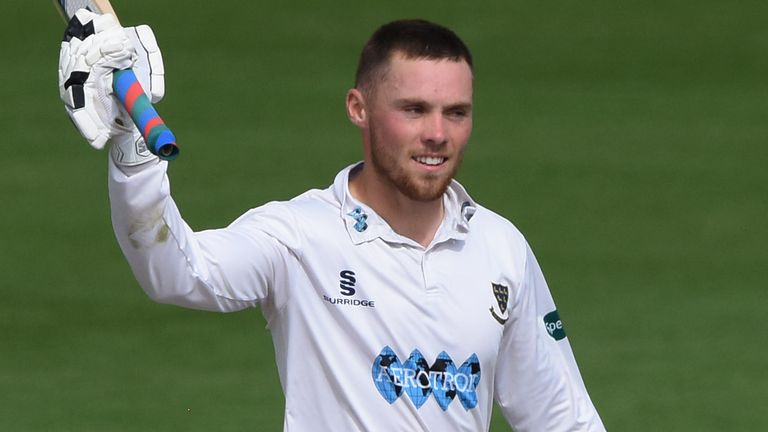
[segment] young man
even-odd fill
[[[425,21],[412,20],[391,22],[377,30],[362,51],[355,86],[346,97],[347,116],[361,130],[364,159],[342,170],[328,189],[311,190],[287,202],[270,203],[251,210],[225,228],[194,233],[183,220],[170,195],[166,164],[144,151],[136,131],[113,126],[108,115],[98,114],[99,127],[108,129],[113,147],[108,174],[113,224],[120,245],[144,291],[154,300],[192,308],[227,312],[260,306],[272,333],[285,402],[285,431],[488,431],[494,400],[515,431],[600,431],[605,429],[586,391],[542,273],[525,239],[510,222],[473,201],[454,177],[472,130],[473,76],[471,52],[451,30]],[[101,52],[120,52],[112,35],[111,45],[100,41],[99,24],[90,45],[102,47]],[[102,77],[118,56],[109,54],[109,60],[97,61],[89,72]],[[99,79],[85,91],[103,92]],[[84,98],[97,106],[104,98]]]

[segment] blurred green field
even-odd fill
[[[345,118],[343,103],[361,45],[376,26],[394,18],[425,17],[453,27],[470,44],[476,59],[475,131],[460,179],[477,200],[512,219],[528,237],[549,280],[590,393],[609,431],[768,431],[767,347],[760,341],[767,301],[768,131],[768,5],[759,1],[585,2],[430,1],[266,3],[236,0],[214,7],[205,2],[113,0],[125,24],[151,23],[167,61],[166,99],[159,108],[180,139],[182,156],[171,168],[174,195],[188,222],[197,229],[223,226],[251,207],[329,184],[337,170],[361,157],[358,134]],[[5,203],[0,218],[0,431],[276,431],[282,428],[282,401],[269,334],[258,311],[227,315],[190,311],[151,303],[135,283],[111,233],[106,190],[106,154],[89,150],[71,126],[57,97],[56,63],[63,24],[48,2],[1,3],[7,35],[2,38],[0,195]],[[491,431],[510,430],[498,414]]]

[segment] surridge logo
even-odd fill
[[[384,399],[392,405],[404,391],[418,410],[433,394],[441,410],[445,411],[457,396],[465,410],[475,408],[478,402],[476,390],[481,378],[480,362],[476,354],[472,354],[458,369],[449,355],[444,350],[440,353],[434,363],[430,366],[425,358],[418,349],[413,350],[408,359],[402,364],[393,350],[389,346],[385,346],[373,363],[372,374],[375,386]]]
[[[335,297],[325,294],[322,295],[323,300],[332,305],[339,306],[349,306],[375,308],[375,300],[366,299],[350,298],[357,293],[356,283],[357,283],[355,272],[350,270],[342,270],[339,274],[340,279],[339,282],[340,294],[345,297]]]
[[[339,275],[340,279],[340,293],[346,296],[350,296],[354,295],[356,291],[355,286],[356,282],[355,273],[350,270],[342,270]]]

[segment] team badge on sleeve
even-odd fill
[[[507,311],[509,295],[509,291],[508,287],[500,284],[492,283],[492,287],[493,293],[498,305],[499,313],[497,314],[493,307],[489,308],[490,312],[493,317],[499,324],[503,325],[507,322],[508,318]],[[506,318],[502,316],[507,315]]]

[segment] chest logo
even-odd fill
[[[352,217],[355,222],[354,228],[357,232],[361,232],[365,231],[368,227],[367,219],[368,215],[363,212],[362,208],[357,207],[346,215]]]
[[[354,295],[356,291],[355,287],[356,283],[356,278],[354,272],[349,270],[342,270],[340,273],[340,293],[346,296],[350,296]]]
[[[431,366],[418,349],[413,350],[408,359],[403,363],[390,347],[386,346],[373,362],[372,377],[377,390],[388,403],[393,404],[404,392],[418,410],[432,396],[443,411],[447,411],[453,399],[458,399],[465,410],[474,409],[478,403],[477,389],[481,378],[480,362],[476,354],[472,354],[464,363],[457,367],[449,355],[443,350]]]
[[[358,279],[354,271],[348,270],[342,270],[339,274],[339,293],[342,297],[337,297],[330,293],[322,295],[323,300],[332,305],[337,306],[351,306],[356,307],[375,308],[375,300],[358,298],[355,297],[359,290],[357,286]]]
[[[508,287],[500,284],[492,283],[492,291],[497,302],[499,313],[497,313],[493,306],[489,308],[489,310],[492,316],[499,324],[504,325],[507,321],[509,317],[507,311],[509,295],[509,291]]]

